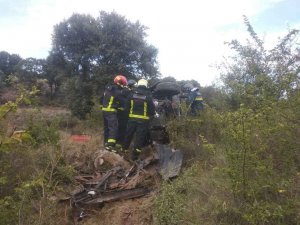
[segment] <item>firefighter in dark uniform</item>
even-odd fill
[[[121,91],[120,100],[120,106],[117,111],[118,125],[117,143],[116,145],[117,149],[122,150],[124,145],[125,138],[127,126],[128,118],[128,114],[129,113],[125,112],[125,106],[130,94],[131,94],[136,83],[136,81],[132,80],[128,80],[127,85],[127,87],[122,89]]]
[[[142,79],[137,82],[137,88],[130,95],[127,102],[125,111],[128,112],[128,121],[126,135],[125,140],[124,149],[128,149],[130,145],[132,139],[135,134],[133,150],[131,157],[132,160],[137,160],[143,146],[145,146],[148,132],[149,123],[150,119],[154,116],[155,112],[155,108],[152,97],[151,92],[147,89],[148,83],[146,80]]]
[[[114,84],[110,84],[105,87],[105,89],[104,93],[102,97],[102,107],[104,123],[104,137],[105,149],[111,151],[116,151],[115,147],[116,147],[117,138],[118,132],[118,123],[117,112],[118,110],[121,106],[122,96],[122,90],[127,84],[127,78],[121,75],[117,75],[114,79]]]
[[[203,99],[201,94],[199,90],[199,88],[195,87],[194,89],[193,87],[188,95],[188,101],[190,105],[191,113],[191,115],[196,116],[198,116],[201,110],[202,111],[204,108]]]

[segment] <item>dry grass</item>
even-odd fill
[[[127,200],[116,202],[109,203],[105,204],[101,210],[94,210],[91,216],[85,220],[82,224],[89,225],[153,225],[153,220],[152,216],[153,202],[156,194],[149,195],[149,196],[137,199]]]
[[[96,152],[103,147],[101,134],[95,133],[97,134],[91,135],[90,141],[84,142],[75,142],[71,139],[71,135],[70,131],[66,130],[68,131],[61,131],[60,134],[61,137],[60,144],[66,158],[67,162],[74,166],[76,170],[77,170],[82,173],[92,173],[94,170],[94,161],[96,157]]]

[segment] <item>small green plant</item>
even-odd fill
[[[28,122],[27,129],[29,133],[33,138],[35,142],[35,146],[38,146],[42,144],[46,144],[57,145],[59,140],[58,123],[59,122],[54,121],[36,120],[32,120],[32,119]]]

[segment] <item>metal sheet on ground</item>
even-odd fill
[[[178,176],[179,173],[182,165],[183,155],[181,151],[172,149],[170,146],[161,144],[156,144],[154,145],[158,153],[159,157],[159,172],[163,179],[166,180]]]

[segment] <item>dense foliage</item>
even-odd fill
[[[249,32],[250,37],[245,46],[236,40],[227,44],[236,52],[235,56],[224,63],[223,72],[223,90],[203,90],[214,94],[214,100],[210,99],[213,107],[218,102],[217,110],[207,107],[205,112],[198,118],[188,119],[184,118],[180,121],[169,125],[174,145],[184,150],[191,160],[196,161],[192,167],[186,170],[176,182],[164,185],[162,193],[156,202],[156,224],[238,224],[253,225],[262,224],[282,225],[286,224],[295,225],[299,223],[299,184],[300,156],[299,152],[300,120],[300,107],[299,76],[300,62],[298,57],[299,51],[296,44],[297,30],[292,30],[271,50],[265,50],[263,42],[254,31],[246,17],[245,24]]]
[[[21,61],[21,57],[19,55],[13,54],[9,54],[8,52],[2,51],[0,53],[0,87],[3,86],[5,85],[3,84],[7,84],[7,80],[8,76],[16,72],[16,68],[17,64]]]
[[[11,129],[12,119],[10,116],[16,111],[21,104],[30,104],[33,96],[37,94],[37,90],[34,88],[30,91],[22,90],[15,102],[8,102],[0,107],[0,225],[31,224],[58,224],[54,221],[49,221],[49,219],[56,214],[56,206],[49,199],[54,191],[58,189],[58,185],[64,184],[70,182],[74,173],[73,167],[67,164],[64,159],[62,150],[59,145],[59,134],[57,124],[53,121],[48,122],[33,113],[30,115],[33,119],[29,119],[22,125],[25,129],[15,131]]]

